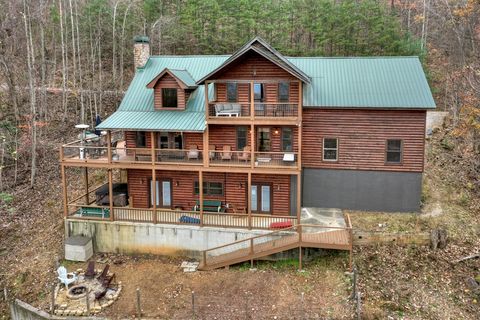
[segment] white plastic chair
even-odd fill
[[[77,281],[77,276],[73,273],[67,273],[67,269],[63,266],[61,266],[57,269],[58,277],[59,281],[64,284],[67,289],[68,289],[68,285]]]

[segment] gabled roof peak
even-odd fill
[[[146,87],[151,89],[155,87],[156,83],[166,74],[168,74],[175,78],[176,80],[183,89],[195,89],[197,86],[194,79],[191,75],[186,69],[182,69],[164,68],[157,76],[148,83]]]
[[[310,77],[298,68],[288,60],[280,53],[259,36],[255,36],[254,38],[249,41],[229,57],[224,63],[201,79],[196,84],[201,84],[219,71],[239,58],[248,51],[252,50],[291,74],[300,80],[306,83],[310,83]]]

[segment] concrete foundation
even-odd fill
[[[92,238],[93,245],[96,252],[110,252],[128,254],[147,254],[170,255],[180,255],[195,258],[200,258],[201,251],[226,244],[243,239],[258,235],[262,235],[271,232],[267,230],[253,230],[218,228],[181,225],[173,225],[141,223],[117,222],[66,220],[66,237],[75,236],[84,236]]]

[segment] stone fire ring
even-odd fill
[[[82,298],[86,296],[88,292],[88,288],[86,285],[80,284],[72,287],[68,290],[66,294],[67,298],[75,300],[78,299]]]

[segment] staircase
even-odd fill
[[[221,246],[209,249],[202,252],[202,261],[198,269],[201,270],[211,270],[247,261],[253,260],[280,252],[302,247],[330,249],[347,250],[351,253],[352,247],[352,230],[349,217],[346,218],[347,227],[332,227],[302,224],[287,228],[275,231],[262,235],[244,239]]]

